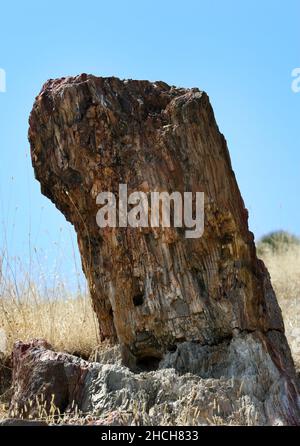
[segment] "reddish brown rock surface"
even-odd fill
[[[235,179],[225,139],[218,129],[208,96],[197,89],[184,89],[171,87],[162,82],[151,83],[147,81],[122,81],[116,78],[101,78],[84,75],[48,81],[36,99],[30,118],[29,138],[35,175],[41,184],[42,193],[49,197],[75,227],[84,270],[99,323],[101,337],[119,341],[123,348],[124,360],[129,364],[135,361],[153,364],[186,340],[215,351],[237,338],[254,332],[257,342],[288,381],[293,394],[294,415],[297,411],[294,368],[285,336],[281,313],[264,264],[257,258],[252,234],[248,228],[248,216]],[[201,191],[205,193],[205,225],[203,237],[196,239],[187,239],[182,228],[159,229],[151,228],[99,228],[96,223],[96,195],[102,191],[110,191],[118,195],[119,183],[127,183],[129,191]]]
[[[85,377],[88,371],[88,363],[85,361],[67,354],[54,352],[46,341],[42,340],[33,340],[27,343],[17,342],[14,347],[13,356],[13,397],[11,403],[11,414],[26,418],[29,416],[37,418],[43,417],[51,412],[51,406],[57,408],[62,413],[80,402]]]

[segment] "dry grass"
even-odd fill
[[[13,268],[6,258],[2,258],[2,269],[0,257],[0,353],[10,354],[14,343],[19,340],[25,341],[35,338],[45,338],[55,349],[88,357],[98,343],[97,323],[87,291],[79,288],[75,293],[67,290],[62,279],[57,277],[49,284],[49,276],[45,279],[40,275],[38,281],[33,281],[28,273],[22,275],[16,279],[15,269],[19,271],[23,265],[18,264]]]
[[[287,246],[283,244],[276,249],[264,248],[260,246],[260,256],[264,261],[270,273],[273,286],[276,293],[279,304],[282,310],[287,338],[289,342],[296,365],[300,368],[300,246],[297,244]]]
[[[59,296],[51,301],[44,299],[38,295],[33,298],[30,295],[23,298],[21,302],[7,298],[1,299],[0,304],[0,325],[6,334],[7,343],[6,351],[11,352],[13,344],[16,340],[28,340],[34,338],[44,338],[57,350],[65,351],[87,357],[98,343],[97,336],[96,321],[88,298],[84,296],[79,296],[74,298],[62,299]]]

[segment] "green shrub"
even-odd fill
[[[263,255],[267,251],[275,253],[285,251],[289,249],[294,246],[300,246],[300,239],[296,236],[285,231],[275,231],[261,238],[257,244],[257,251],[258,255]]]

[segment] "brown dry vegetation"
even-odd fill
[[[0,325],[7,338],[6,347],[6,353],[11,352],[13,344],[16,340],[26,340],[34,338],[44,338],[52,345],[54,349],[80,355],[86,358],[98,343],[95,317],[89,300],[87,295],[80,296],[64,299],[58,296],[50,301],[45,299],[39,295],[34,296],[27,294],[19,301],[6,297],[1,299],[0,304]]]
[[[258,245],[258,254],[264,261],[270,273],[272,284],[275,290],[279,304],[281,308],[284,321],[287,338],[292,351],[294,360],[298,369],[300,369],[300,244],[298,239],[285,233],[277,233],[263,238]]]

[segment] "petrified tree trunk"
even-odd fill
[[[201,346],[215,346],[251,332],[257,333],[257,340],[277,366],[292,376],[294,372],[280,311],[270,281],[269,275],[262,261],[257,259],[252,233],[248,229],[248,216],[235,179],[225,139],[218,129],[208,96],[197,89],[183,89],[171,87],[164,83],[132,80],[122,81],[116,78],[99,78],[84,74],[78,77],[47,81],[36,100],[30,118],[29,134],[33,164],[36,176],[41,184],[42,193],[49,197],[75,227],[84,270],[99,323],[101,337],[119,341],[129,357],[161,359],[167,351],[173,351],[180,342],[195,341]],[[196,239],[187,239],[182,228],[98,228],[96,221],[97,210],[96,197],[101,191],[111,191],[117,196],[120,182],[128,184],[128,191],[205,192],[205,227],[203,237]]]
[[[225,140],[218,130],[207,95],[195,89],[189,90],[171,88],[165,84],[134,81],[123,82],[114,78],[104,79],[83,75],[73,79],[69,78],[46,83],[36,101],[30,120],[30,137],[33,163],[37,179],[41,182],[42,192],[52,200],[76,229],[84,269],[89,285],[103,338],[118,338],[136,354],[159,355],[179,340],[196,340],[202,343],[216,343],[231,336],[234,329],[266,332],[271,329],[283,331],[281,316],[264,267],[256,258],[252,234],[248,231],[246,211],[231,166]],[[186,239],[184,233],[176,228],[161,230],[126,228],[99,229],[96,223],[96,195],[102,191],[111,191],[118,195],[119,183],[128,183],[128,190],[191,191],[204,191],[206,199],[204,236],[198,239]]]

